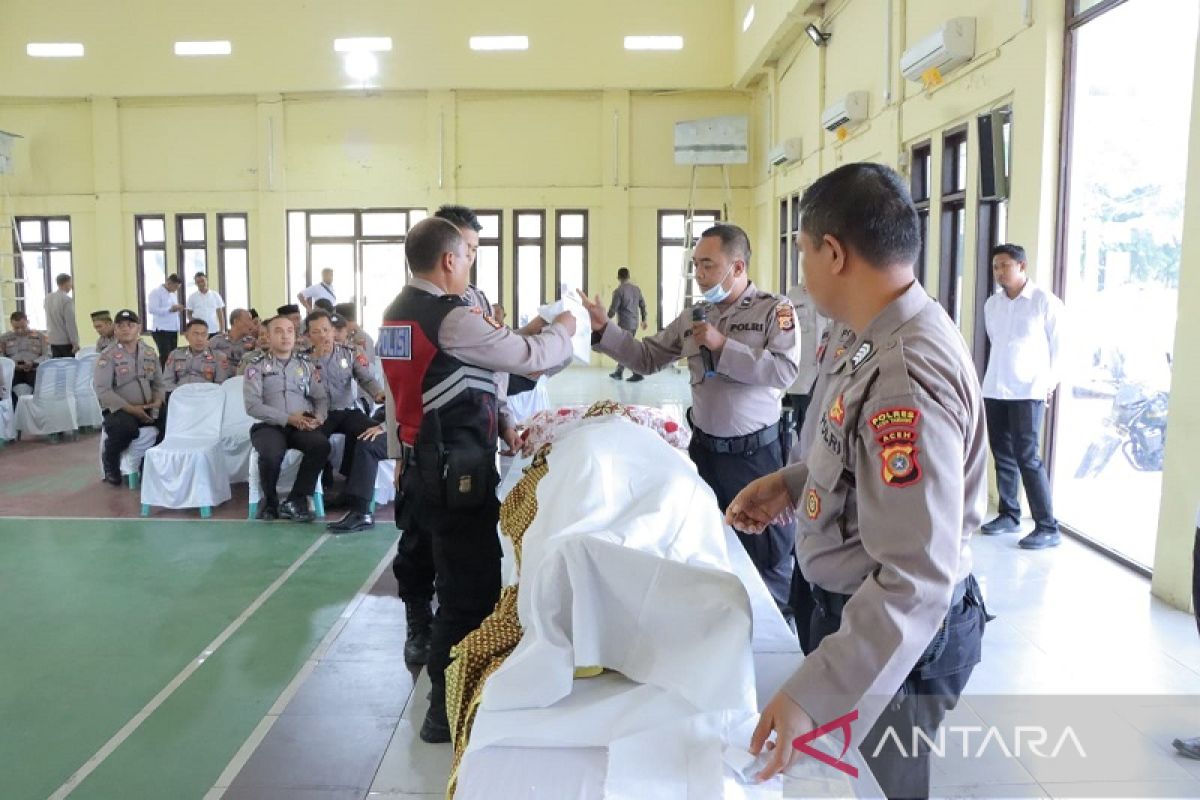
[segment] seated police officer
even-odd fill
[[[372,420],[355,406],[356,389],[362,386],[378,404],[384,400],[383,389],[370,372],[366,357],[361,351],[346,345],[336,343],[331,316],[323,310],[315,310],[305,319],[311,345],[305,352],[320,370],[322,383],[329,397],[329,413],[320,431],[328,437],[338,432],[345,436],[345,445],[339,471],[344,475],[350,476],[358,436],[373,425]]]
[[[223,353],[229,362],[231,369],[236,370],[246,352],[257,349],[258,323],[247,309],[236,309],[229,315],[229,331],[215,334],[210,338],[209,345],[213,351]]]
[[[102,427],[106,437],[101,456],[105,481],[115,486],[121,485],[120,456],[138,436],[141,427],[156,426],[156,418],[164,402],[165,392],[158,354],[154,349],[140,340],[141,327],[138,315],[129,309],[123,309],[114,317],[116,342],[97,359],[94,370],[94,387],[104,415]]]
[[[168,356],[163,368],[163,379],[166,396],[159,420],[160,433],[165,434],[167,417],[169,413],[171,393],[180,386],[192,383],[209,383],[220,384],[234,373],[225,355],[210,348],[207,323],[201,319],[192,319],[185,326],[184,337],[189,346],[175,349]]]
[[[283,519],[309,523],[314,517],[307,504],[331,449],[327,437],[319,431],[328,411],[328,397],[316,365],[307,354],[295,352],[295,328],[287,317],[277,316],[267,322],[269,342],[268,350],[255,352],[247,361],[244,377],[243,394],[247,414],[261,421],[251,426],[251,442],[258,454],[262,496],[264,500],[257,517],[266,520]],[[299,450],[303,456],[295,481],[286,501],[280,505],[277,500],[277,484],[284,455],[288,449]]]
[[[430,707],[419,734],[426,743],[451,741],[446,711],[445,674],[452,648],[491,612],[499,596],[501,551],[497,531],[499,504],[495,491],[499,481],[495,463],[498,436],[514,441],[514,432],[498,429],[496,372],[534,373],[558,366],[570,357],[574,318],[565,312],[537,335],[524,336],[504,328],[463,298],[471,270],[467,244],[456,225],[433,216],[410,228],[404,250],[413,277],[385,313],[377,348],[391,393],[403,454],[396,522],[405,532],[399,547],[431,547],[439,608],[433,621],[428,666],[432,689]],[[421,558],[397,559],[400,595],[409,608],[429,610],[427,575],[408,576],[406,565],[423,563]]]
[[[375,424],[358,435],[346,486],[340,496],[340,505],[349,510],[341,519],[327,524],[327,529],[334,534],[343,534],[373,529],[375,522],[370,507],[374,494],[379,464],[388,457],[386,426],[383,421],[384,408],[381,404],[371,419]]]

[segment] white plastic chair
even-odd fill
[[[78,427],[73,393],[77,361],[73,358],[57,358],[47,360],[37,367],[34,392],[17,403],[15,425],[18,438],[23,434],[42,436],[73,432]]]
[[[16,438],[14,403],[16,399],[13,394],[13,383],[15,372],[15,361],[6,357],[0,357],[0,386],[4,387],[0,398],[0,443]]]
[[[74,357],[77,359],[82,359],[90,355],[98,354],[95,346],[88,346],[86,347],[82,347],[76,352]]]
[[[279,494],[285,494],[290,491],[296,479],[303,454],[297,450],[289,449],[285,453],[276,487]],[[249,501],[248,519],[255,519],[262,496],[257,451],[251,448],[249,475],[248,479]],[[325,518],[322,479],[318,476],[312,499],[314,513],[317,518]]]
[[[150,448],[145,455],[141,490],[142,516],[149,516],[151,505],[172,508],[199,508],[201,517],[211,517],[211,508],[231,499],[230,482],[221,442],[224,396],[220,385],[208,383],[182,385],[172,393],[165,437],[160,445]]]
[[[126,479],[130,489],[138,489],[142,465],[145,455],[156,444],[158,429],[154,426],[141,426],[138,435],[120,456],[119,471]],[[103,476],[103,450],[108,434],[102,429],[99,448],[101,473]]]
[[[87,355],[75,355],[77,365],[73,390],[73,401],[75,406],[76,420],[78,427],[100,428],[103,420],[102,411],[95,391],[94,378],[95,365],[99,357],[95,352]]]
[[[249,477],[251,452],[250,429],[255,420],[246,413],[243,392],[244,377],[236,376],[226,380],[221,386],[224,395],[223,402],[223,414],[220,435],[220,444],[225,457],[227,472],[232,483],[247,482]]]

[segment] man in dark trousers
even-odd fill
[[[499,502],[495,493],[499,480],[495,463],[499,429],[496,372],[534,373],[555,367],[570,357],[575,317],[566,312],[536,335],[525,336],[501,326],[465,299],[471,267],[467,243],[458,226],[433,216],[412,226],[405,241],[405,254],[413,278],[386,311],[376,347],[394,403],[394,416],[401,448],[397,524],[411,540],[410,531],[427,530],[432,549],[438,610],[433,620],[428,669],[432,686],[431,703],[419,733],[423,742],[444,743],[451,739],[446,707],[445,676],[451,649],[492,611],[500,592]],[[405,607],[427,612],[430,600],[424,571],[409,585],[405,567],[411,560],[399,558],[396,573]],[[409,625],[422,623],[409,614]]]
[[[639,319],[643,330],[647,329],[647,314],[645,301],[641,289],[631,282],[628,268],[622,266],[617,273],[619,285],[614,291],[607,315],[609,319],[616,317],[618,327],[632,336],[637,333]],[[622,380],[624,365],[618,362],[616,370],[609,376],[617,380]],[[632,370],[628,382],[639,382],[645,378]]]

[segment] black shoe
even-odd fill
[[[113,486],[121,486],[123,482],[122,477],[119,472],[112,472],[106,471],[103,477],[103,481]]]
[[[306,499],[302,500],[288,499],[279,506],[278,515],[280,519],[296,522],[307,523],[312,522],[315,518],[314,514],[309,510]]]
[[[1018,532],[1020,528],[1019,522],[1006,514],[1001,514],[990,521],[983,524],[980,529],[983,534],[990,535]]]
[[[609,377],[618,380],[622,380],[622,374],[619,372],[614,371],[614,372],[609,374]]]
[[[627,380],[627,382],[639,382],[644,380],[644,376],[635,373],[630,376]]]
[[[430,604],[426,602],[406,605],[406,622],[407,628],[404,649],[404,659],[406,664],[423,665],[428,663],[431,644],[431,631],[433,615]]]
[[[354,511],[350,511],[339,520],[326,525],[327,530],[335,534],[341,534],[369,530],[374,528],[375,524],[372,514]]]
[[[419,732],[420,739],[426,743],[439,744],[451,742],[452,738],[444,702],[431,702],[431,703]]]
[[[1024,549],[1036,550],[1049,548],[1057,546],[1061,543],[1061,535],[1059,531],[1055,530],[1039,530],[1035,529],[1032,533],[1019,540],[1018,545]]]
[[[278,519],[278,507],[272,503],[262,503],[259,508],[256,515],[256,520],[269,521],[274,521]]]
[[[1185,739],[1175,739],[1172,744],[1180,755],[1193,759],[1200,760],[1200,737]]]

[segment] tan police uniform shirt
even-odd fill
[[[836,362],[820,405],[809,411],[820,421],[806,461],[782,470],[788,489],[798,503],[797,559],[805,578],[828,591],[854,595],[845,606],[840,631],[826,638],[784,685],[784,691],[820,725],[857,709],[860,716],[852,742],[858,743],[908,675],[946,615],[955,585],[971,572],[969,538],[979,526],[986,501],[986,433],[979,381],[962,337],[942,308],[916,282],[900,297],[885,308]]]
[[[826,386],[838,362],[848,349],[854,347],[855,335],[852,329],[841,323],[832,320],[822,333],[815,349],[816,378],[811,388],[809,409],[805,416],[796,446],[792,448],[789,454],[789,464],[803,462],[815,437]]]
[[[165,399],[165,392],[162,373],[156,350],[139,339],[132,351],[119,344],[109,348],[96,360],[93,376],[95,390],[101,406],[111,412],[121,411],[125,405],[142,405]]]
[[[682,356],[687,359],[693,397],[692,415],[695,426],[709,435],[720,437],[744,436],[779,422],[783,391],[794,382],[798,369],[799,347],[793,307],[785,297],[760,291],[751,283],[734,302],[721,306],[706,305],[707,321],[729,338],[721,351],[712,353],[717,376],[706,378],[699,345],[692,340],[692,309],[687,309],[661,333],[638,340],[609,321],[594,348],[641,374],[654,373]]]
[[[0,336],[0,353],[11,359],[18,364],[25,362],[37,365],[42,363],[50,357],[50,346],[47,336],[41,332],[30,329],[23,333],[19,334],[15,331],[9,331]]]
[[[208,348],[196,354],[190,347],[176,349],[169,354],[163,370],[166,391],[173,391],[180,386],[192,383],[210,383],[221,384],[232,375],[232,368],[225,354]]]
[[[96,353],[102,353],[107,349],[117,343],[115,336],[99,336],[96,343]]]
[[[242,337],[236,340],[231,337],[229,332],[217,334],[209,339],[208,344],[209,348],[216,352],[224,354],[231,366],[235,369],[240,366],[243,356],[248,352],[254,350],[257,343],[257,336]]]
[[[615,317],[618,327],[623,330],[633,332],[638,328],[639,322],[644,323],[647,318],[646,304],[640,288],[630,282],[626,281],[618,286],[613,293],[612,298],[607,314],[609,318]]]
[[[75,315],[74,301],[70,294],[57,289],[45,297],[44,306],[47,322],[47,334],[51,345],[79,347],[80,341]]]
[[[348,409],[354,406],[356,394],[355,390],[356,386],[362,387],[372,399],[382,391],[382,387],[370,371],[365,354],[361,351],[346,345],[335,343],[328,354],[320,355],[310,349],[306,353],[319,367],[322,381],[329,396],[331,409]]]
[[[259,351],[247,356],[243,387],[243,397],[247,414],[258,420],[283,427],[287,425],[290,414],[309,412],[322,422],[328,416],[329,398],[320,376],[320,370],[310,357],[298,351],[288,358],[280,359],[266,352]]]

